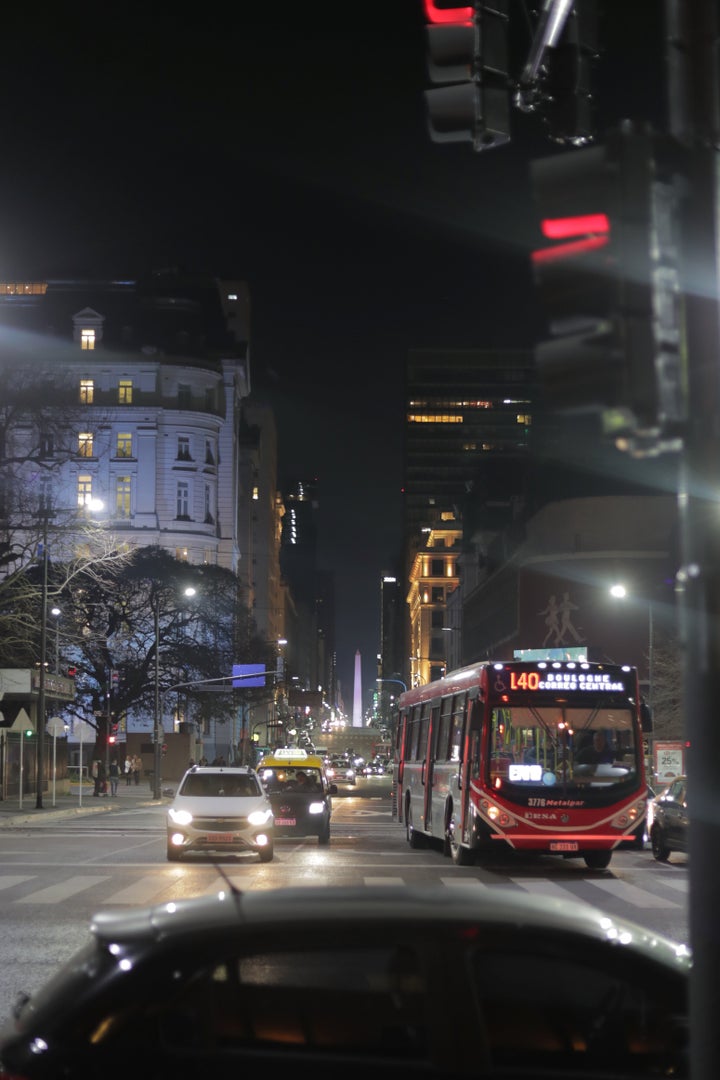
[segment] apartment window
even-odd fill
[[[84,350],[91,351],[95,348],[96,334],[95,330],[90,328],[82,328],[80,337],[81,343],[81,349]]]
[[[253,485],[252,492],[252,501],[259,501],[259,489],[258,485]]]
[[[78,453],[80,457],[88,458],[93,456],[93,434],[85,432],[78,435]]]
[[[94,381],[90,379],[80,379],[80,404],[90,405],[93,404],[94,396]]]
[[[128,405],[132,404],[133,390],[133,385],[132,380],[120,380],[118,386],[118,404],[123,405]]]
[[[54,454],[54,439],[52,435],[43,435],[40,439],[40,458],[53,458]],[[0,457],[4,456],[4,454],[0,452]]]
[[[445,592],[443,587],[433,587],[431,591],[432,603],[444,603],[445,599]]]
[[[215,404],[216,396],[214,387],[207,387],[205,390],[205,407],[207,411],[215,411]]]
[[[87,474],[79,474],[77,484],[77,498],[78,506],[87,507],[92,500],[92,477]]]
[[[177,485],[176,516],[179,519],[189,520],[189,484],[185,481],[179,481]]]
[[[118,518],[129,519],[131,515],[131,476],[119,476],[116,478],[115,495],[115,516]]]
[[[188,562],[188,550],[186,546],[181,548],[175,548],[175,555],[176,559],[184,562]]]
[[[212,511],[212,504],[211,489],[209,485],[205,485],[205,523],[210,524],[214,523],[214,519]]]
[[[179,408],[190,408],[192,403],[191,388],[189,384],[181,384],[178,385],[178,404]]]
[[[132,445],[132,434],[130,433],[122,432],[117,434],[116,451],[116,457],[122,457],[129,458],[133,456]]]
[[[433,559],[431,562],[431,577],[439,577],[444,576],[445,568],[445,564],[443,559]]]
[[[210,440],[206,440],[205,447],[205,463],[209,465],[215,465],[215,460],[212,443]]]
[[[191,461],[190,440],[189,436],[178,436],[177,455],[177,459],[183,461]]]

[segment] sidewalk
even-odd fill
[[[106,796],[94,797],[92,784],[84,784],[81,793],[79,783],[57,782],[54,801],[51,783],[42,796],[43,809],[36,808],[37,797],[35,792],[24,792],[20,808],[18,795],[0,801],[0,827],[23,825],[40,825],[50,820],[66,817],[95,814],[117,809],[166,805],[170,800],[169,791],[175,789],[177,782],[163,781],[163,794],[160,800],[156,800],[146,779],[137,784],[127,785],[125,779],[121,778],[116,796]]]

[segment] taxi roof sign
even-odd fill
[[[306,758],[308,755],[305,749],[291,748],[278,748],[272,752],[271,756],[276,759],[299,759]]]

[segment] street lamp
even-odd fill
[[[164,735],[162,715],[162,700],[160,692],[160,601],[159,593],[155,596],[154,611],[154,636],[155,658],[154,683],[154,721],[153,744],[153,798],[159,800],[161,796],[161,773],[162,740]],[[183,595],[189,598],[195,595],[197,590],[193,586],[188,586],[183,590]]]
[[[61,609],[55,605],[49,613],[55,618],[55,673],[58,674],[60,670],[59,665],[59,617],[61,614]]]
[[[48,595],[48,537],[49,519],[53,512],[48,500],[43,499],[41,507],[42,529],[41,613],[40,638],[40,655],[37,708],[36,783],[36,809],[43,809],[43,775],[44,765],[43,756],[46,719],[46,681],[47,647]],[[82,508],[96,512],[104,509],[104,503],[98,499],[88,498]]]
[[[653,668],[654,632],[653,619],[653,603],[651,598],[648,601],[648,699],[647,703],[651,708],[652,702]],[[628,595],[626,586],[622,583],[617,582],[610,586],[609,591],[610,595],[616,599],[625,599]]]

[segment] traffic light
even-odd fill
[[[620,447],[641,455],[676,446],[674,440],[686,410],[681,346],[682,322],[676,211],[682,188],[666,143],[655,137],[625,129],[609,134],[606,144],[566,152],[534,162],[530,170],[544,244],[532,256],[536,289],[552,338],[536,348],[536,360],[541,396],[549,410],[567,413],[600,412],[604,430]]]
[[[428,76],[437,88],[424,92],[430,136],[434,142],[470,142],[476,152],[505,143],[510,139],[510,88],[508,76],[508,0],[476,0],[468,5],[443,6],[443,0],[424,0],[426,27]]]
[[[540,78],[541,101],[539,110],[547,125],[549,138],[560,143],[581,146],[593,140],[595,132],[593,81],[593,70],[598,57],[597,22],[596,0],[575,0],[557,44],[547,49]]]

